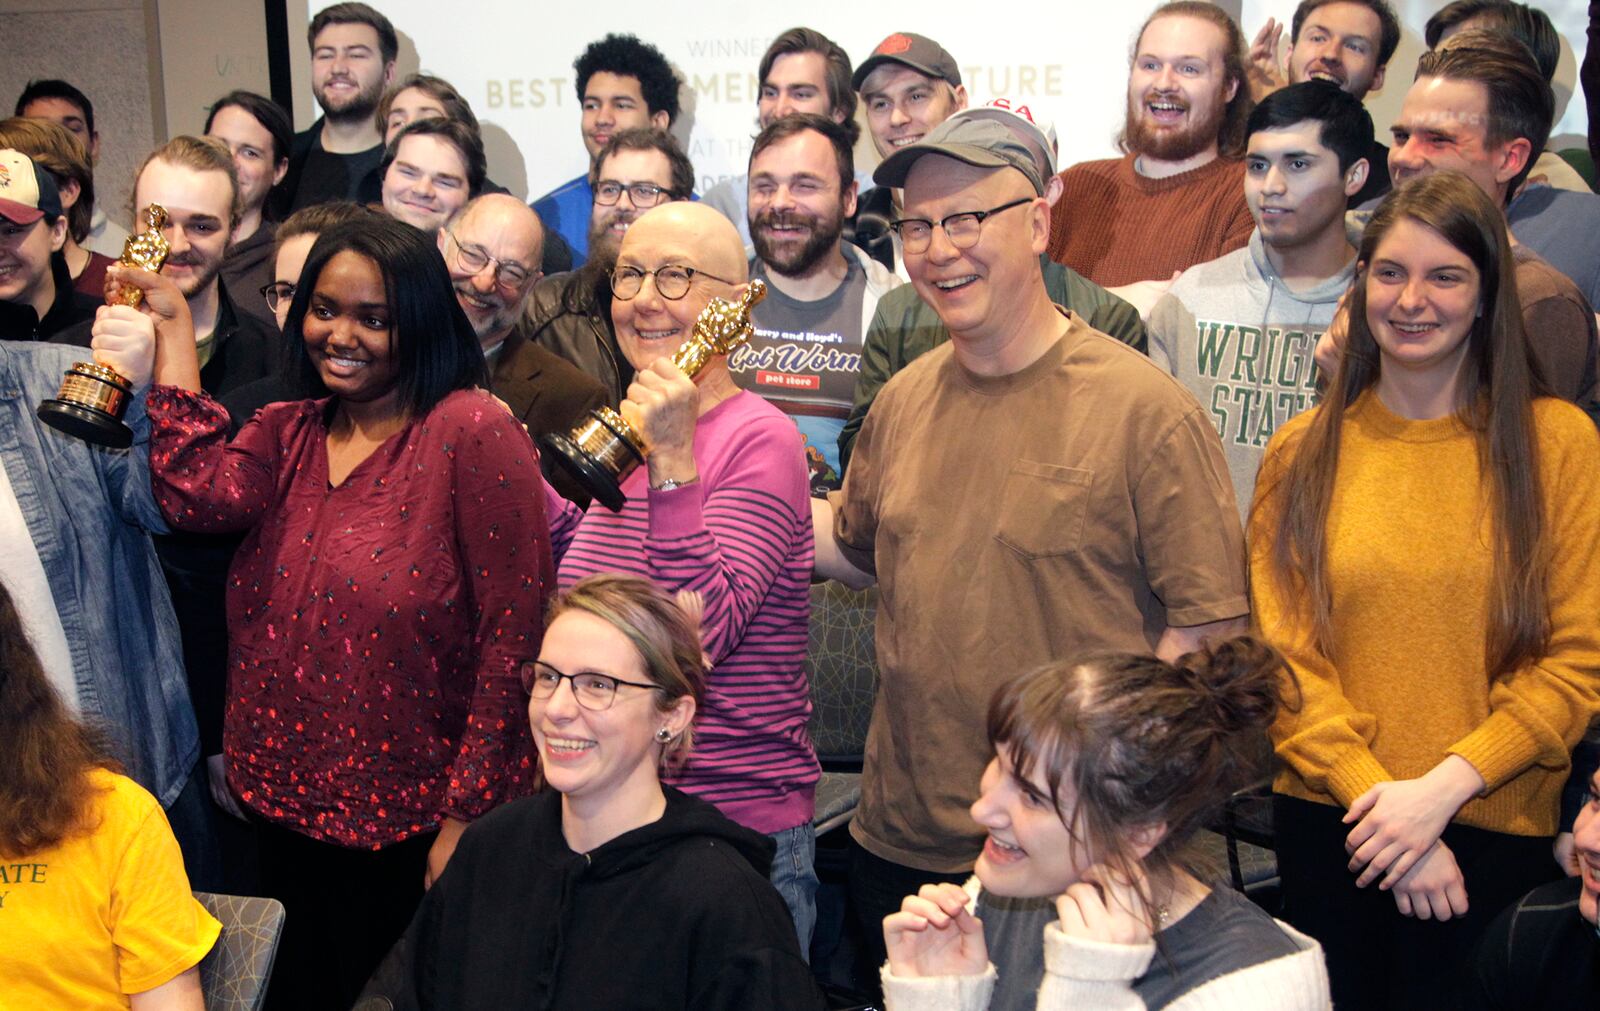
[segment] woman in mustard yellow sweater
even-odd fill
[[[1259,628],[1289,659],[1303,690],[1299,710],[1280,714],[1272,733],[1282,767],[1274,786],[1285,918],[1324,944],[1337,1007],[1449,1007],[1460,963],[1495,912],[1556,872],[1549,855],[1570,750],[1600,705],[1600,433],[1575,406],[1550,398],[1528,357],[1504,216],[1466,176],[1443,172],[1398,188],[1374,215],[1361,244],[1346,350],[1321,407],[1286,424],[1268,446],[1249,523],[1254,607]]]

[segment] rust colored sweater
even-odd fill
[[[1174,273],[1244,247],[1255,226],[1243,193],[1243,162],[1220,158],[1193,170],[1161,179],[1143,177],[1134,170],[1135,156],[1079,163],[1060,173],[1066,190],[1053,208],[1049,256],[1103,286],[1114,287],[1144,280],[1169,280]]]

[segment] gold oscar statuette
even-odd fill
[[[604,406],[590,411],[566,434],[549,434],[541,440],[543,447],[554,454],[556,461],[593,495],[594,499],[616,513],[627,501],[620,485],[644,462],[647,448],[641,434],[616,411]],[[725,355],[751,338],[750,309],[767,295],[764,283],[753,279],[738,302],[714,298],[698,316],[691,336],[676,350],[671,361],[692,380],[715,355]]]
[[[37,410],[38,419],[54,428],[89,442],[114,448],[125,448],[132,443],[132,431],[121,421],[132,393],[131,383],[112,369],[92,361],[74,363],[67,372],[57,398],[44,401]],[[169,245],[162,234],[168,215],[163,206],[152,204],[145,210],[145,230],[127,238],[119,264],[159,273],[168,255]],[[138,307],[144,293],[135,286],[125,285],[107,303]]]

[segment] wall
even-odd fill
[[[225,93],[239,88],[270,95],[264,7],[262,0],[161,0],[158,5],[166,115],[170,135],[199,134],[204,127],[210,104]]]
[[[102,208],[126,225],[132,172],[154,144],[175,133],[200,131],[210,102],[233,87],[269,92],[263,0],[0,0],[0,112],[10,113],[11,101],[31,77],[62,76],[74,82],[94,100],[103,153],[95,174]],[[483,119],[492,176],[519,194],[536,194],[581,170],[583,162],[569,72],[572,56],[604,28],[587,18],[548,18],[537,35],[491,27],[527,23],[533,16],[522,0],[478,0],[457,10],[449,32],[440,32],[436,0],[372,0],[394,19],[401,35],[400,74],[424,68],[456,81]],[[1002,20],[976,38],[965,5],[937,2],[917,9],[916,27],[948,42],[965,69],[975,101],[1006,93],[1033,103],[1059,127],[1064,162],[1108,154],[1120,115],[1128,38],[1146,7],[1105,8],[1086,18],[1083,7],[1064,5],[1039,16],[1025,34]],[[642,29],[665,49],[688,81],[680,130],[705,184],[741,170],[755,126],[754,67],[770,36],[789,26],[792,15],[751,8],[741,0],[704,0],[691,20]],[[1584,44],[1585,0],[1543,0],[1542,5],[1563,32],[1564,47],[1555,87],[1563,108],[1551,146],[1581,145],[1586,125],[1582,100],[1571,101]],[[1397,111],[1421,46],[1420,29],[1436,0],[1397,0],[1405,25],[1404,41],[1391,64],[1391,82],[1370,101],[1381,136]],[[835,36],[859,60],[883,34],[901,25],[898,15],[863,16],[851,0],[819,0],[810,13],[816,27]],[[324,0],[285,0],[296,124],[303,129],[315,116],[302,28]],[[1288,19],[1296,0],[1225,0],[1221,5],[1240,18],[1248,36],[1269,16]],[[876,160],[865,139],[857,154],[863,166]]]
[[[1060,138],[1062,163],[1109,156],[1122,121],[1130,39],[1158,0],[1123,4],[1064,3],[1045,5],[1023,0],[1003,0],[990,17],[974,20],[970,3],[940,0],[908,8],[864,8],[855,0],[814,0],[801,16],[787,8],[753,5],[743,0],[699,0],[688,16],[663,18],[655,2],[616,0],[600,18],[579,7],[537,12],[522,0],[477,0],[455,6],[443,22],[437,0],[368,0],[391,18],[400,35],[399,73],[421,68],[451,80],[470,101],[484,125],[491,177],[519,194],[537,195],[584,170],[586,158],[578,136],[579,111],[572,80],[572,59],[588,42],[611,30],[632,30],[660,47],[685,81],[676,133],[694,163],[702,191],[722,177],[743,173],[755,128],[757,62],[771,38],[800,20],[834,38],[859,63],[887,33],[910,28],[939,40],[956,56],[973,102],[1008,96],[1053,120]],[[1586,0],[1534,0],[1550,15],[1566,40],[1555,88],[1564,108],[1552,147],[1580,144],[1586,125],[1582,101],[1570,101],[1585,40]],[[1443,0],[1392,0],[1404,25],[1403,43],[1390,64],[1391,80],[1370,102],[1380,137],[1386,137],[1422,50],[1421,27]],[[298,124],[304,127],[314,117],[301,26],[325,0],[287,0]],[[1250,39],[1269,16],[1288,21],[1299,0],[1220,0]],[[859,168],[876,164],[871,142],[864,139],[856,154]]]
[[[132,217],[128,205],[133,172],[159,136],[164,136],[166,115],[160,81],[151,68],[160,66],[159,39],[155,27],[155,0],[0,0],[0,112],[10,115],[15,99],[30,79],[48,77],[66,78],[83,91],[95,106],[96,127],[101,140],[101,157],[96,169],[97,202],[111,218],[127,225]]]

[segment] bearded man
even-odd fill
[[[855,246],[840,241],[845,222],[856,210],[852,131],[829,116],[796,112],[773,121],[756,138],[748,168],[748,224],[755,255],[750,262],[750,276],[767,282],[769,296],[752,310],[753,339],[730,355],[728,364],[737,385],[770,401],[794,420],[805,440],[812,493],[819,496],[838,488],[843,477],[837,440],[851,409],[865,333],[882,294],[903,282]]]
[[[307,33],[312,60],[312,91],[324,115],[307,130],[296,135],[284,187],[291,211],[330,201],[359,200],[364,188],[374,193],[385,146],[374,115],[385,90],[393,82],[398,46],[397,34],[388,18],[362,2],[337,3],[317,13]]]
[[[1158,7],[1141,29],[1131,57],[1122,158],[1079,163],[1062,172],[1063,194],[1053,208],[1049,256],[1147,310],[1176,273],[1244,246],[1254,226],[1243,190],[1244,127],[1252,106],[1245,75],[1245,41],[1236,23],[1218,6],[1194,0],[1180,0]]]
[[[595,157],[585,184],[593,194],[589,220],[587,261],[578,269],[545,276],[534,285],[528,300],[526,332],[532,342],[548,349],[600,382],[607,392],[607,403],[614,408],[619,405],[634,377],[633,369],[621,352],[612,322],[610,278],[624,235],[639,216],[662,203],[689,200],[696,176],[691,162],[670,134],[652,127],[634,127],[614,133]]]

